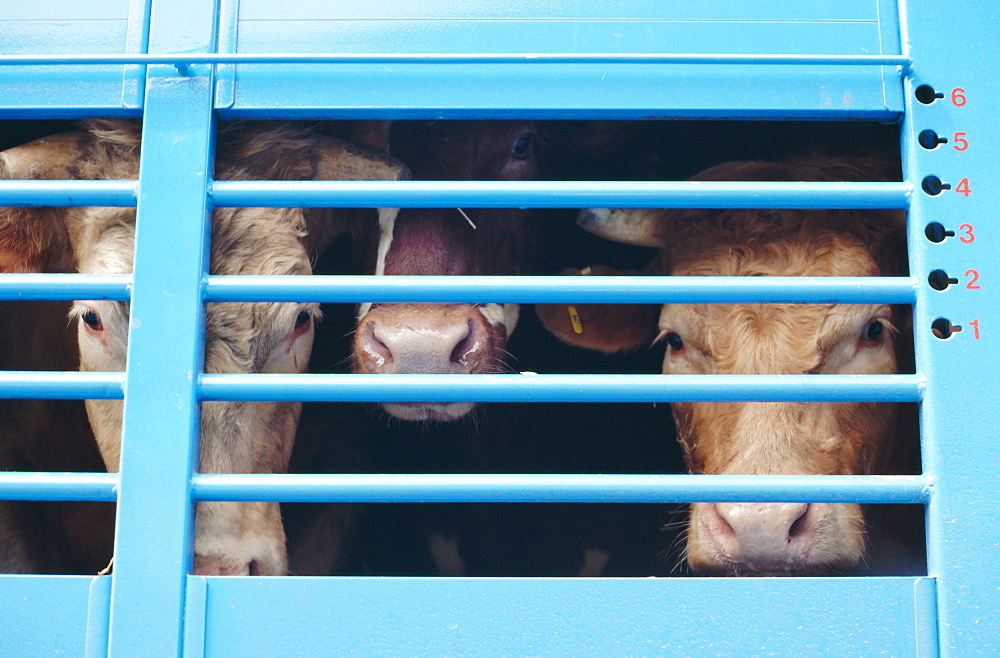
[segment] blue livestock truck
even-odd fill
[[[137,179],[110,181],[0,181],[0,206],[135,206],[138,214],[133,274],[0,273],[1,300],[107,299],[130,303],[132,317],[125,372],[0,371],[0,398],[124,399],[120,473],[0,473],[0,500],[109,500],[117,503],[113,570],[101,575],[0,575],[0,652],[4,655],[283,655],[394,654],[621,655],[996,655],[1000,647],[1000,463],[995,395],[1000,388],[1000,306],[989,302],[1000,268],[996,208],[1000,206],[1000,132],[991,118],[1000,106],[1000,87],[990,74],[1000,46],[1000,13],[995,3],[921,0],[622,2],[550,0],[522,3],[211,0],[8,1],[0,14],[0,122],[6,132],[93,117],[142,118],[142,147]],[[902,209],[907,213],[909,276],[838,280],[833,288],[808,278],[716,291],[714,301],[890,303],[912,306],[914,369],[895,376],[733,377],[725,382],[656,375],[472,375],[449,378],[337,374],[236,376],[201,372],[205,304],[226,301],[317,301],[345,303],[435,299],[484,302],[667,301],[699,295],[698,283],[649,280],[635,292],[628,280],[593,276],[571,294],[550,276],[421,279],[402,276],[391,290],[372,277],[274,277],[242,280],[207,274],[205,226],[212,207],[313,205],[331,207],[739,207],[758,194],[762,207]],[[911,576],[673,577],[668,572],[616,577],[421,577],[362,574],[324,577],[192,576],[194,505],[201,500],[389,503],[686,503],[719,499],[908,504],[924,508],[927,565]],[[196,472],[199,405],[202,401],[300,399],[358,402],[434,399],[608,404],[686,400],[871,400],[919,405],[921,472],[894,476],[692,476],[681,473],[409,474],[221,475]],[[513,119],[552,121],[802,122],[808,128],[861,123],[893,130],[903,171],[900,181],[845,183],[836,190],[797,181],[766,187],[736,182],[719,191],[687,182],[571,180],[485,184],[228,183],[211,178],[215,127],[230,120]]]

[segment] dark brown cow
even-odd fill
[[[113,208],[7,208],[0,211],[0,264],[13,271],[36,271],[72,263],[80,272],[110,274],[132,272],[136,210]],[[233,124],[219,135],[215,177],[229,180],[394,179],[405,175],[405,168],[386,156],[288,125]],[[212,274],[311,274],[311,261],[337,230],[337,214],[329,210],[222,208],[214,212],[211,248]],[[309,358],[318,303],[216,303],[206,309],[205,372],[304,372]],[[301,405],[295,402],[210,402],[202,404],[200,471],[210,473],[266,473],[286,471]],[[138,176],[140,133],[137,124],[121,121],[88,122],[85,130],[47,138],[0,153],[0,176],[7,178],[132,179]],[[285,537],[277,503],[214,502],[197,504],[194,571],[204,574],[283,574],[286,569]],[[105,301],[77,301],[72,315],[78,326],[81,371],[124,371],[128,333],[128,305]],[[108,471],[119,469],[122,401],[88,400],[88,417]]]
[[[783,304],[668,304],[660,306],[575,306],[579,321],[575,332],[566,305],[538,306],[539,314],[552,332],[571,343],[610,352],[646,343],[657,335],[666,343],[664,374],[877,374],[898,372],[897,334],[908,325],[908,309],[883,305]],[[611,239],[663,248],[650,273],[694,276],[863,276],[900,275],[906,271],[902,214],[894,211],[812,210],[601,210],[584,211],[580,223],[591,231]],[[690,472],[714,474],[867,474],[887,471],[897,435],[895,428],[898,405],[883,403],[717,403],[675,403],[672,407]],[[691,506],[686,556],[691,568],[706,573],[812,573],[851,568],[862,555],[866,529],[861,507],[855,504],[757,503],[698,503]],[[889,180],[886,167],[876,159],[808,157],[774,163],[733,162],[703,171],[696,180]]]
[[[354,371],[361,373],[489,373],[505,371],[505,345],[518,320],[518,304],[362,304],[353,350]],[[377,247],[372,246],[370,270],[379,275],[512,275],[521,272],[531,244],[527,211],[520,209],[449,209],[402,209],[393,222],[383,221]],[[526,121],[431,121],[382,124],[381,140],[390,154],[408,164],[416,180],[529,180],[538,177],[535,125]],[[413,421],[458,419],[475,407],[469,402],[429,403],[386,403],[382,406],[396,418]]]

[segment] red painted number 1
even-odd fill
[[[969,325],[973,327],[974,331],[974,339],[980,339],[980,331],[979,322],[977,318],[976,320],[970,321]]]

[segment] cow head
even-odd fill
[[[70,261],[83,273],[115,274],[132,272],[136,210],[114,208],[0,209],[0,255],[26,269],[43,269],[53,262]],[[394,179],[405,175],[405,168],[386,156],[286,125],[233,125],[219,134],[215,178],[251,180]],[[210,373],[303,373],[309,361],[318,303],[213,303],[207,305],[204,371]],[[214,211],[210,254],[212,274],[310,275],[312,259],[338,231],[337,215],[329,210],[220,208]],[[286,471],[302,403],[295,402],[205,402],[201,410],[200,473],[268,473]],[[284,534],[277,503],[210,502],[197,504],[194,571],[203,574],[283,574],[286,569]],[[7,178],[129,179],[138,177],[140,137],[138,125],[119,121],[90,122],[88,130],[42,140],[0,153]],[[130,312],[127,303],[80,300],[72,313],[78,324],[81,371],[125,371]],[[119,469],[122,401],[90,399],[86,407],[107,469]]]
[[[353,347],[353,369],[360,373],[488,373],[505,371],[506,342],[518,322],[518,304],[425,304],[362,304]],[[382,220],[380,234],[371,249],[371,270],[379,275],[518,275],[529,252],[530,240],[526,209],[449,209],[402,209],[394,220]],[[537,177],[536,138],[533,123],[525,121],[434,121],[384,123],[383,141],[387,151],[407,164],[416,180],[529,180]],[[383,403],[384,410],[403,420],[450,420],[463,417],[475,406],[472,402]]]
[[[649,307],[620,308],[576,305],[578,333],[569,326],[566,306],[540,306],[539,313],[548,328],[565,340],[609,352],[635,346],[655,337],[666,344],[664,374],[884,374],[897,372],[896,334],[908,321],[905,309],[883,305],[781,304],[664,304],[657,312]],[[880,276],[905,272],[903,225],[899,213],[882,211],[666,210],[601,210],[584,211],[579,220],[584,227],[611,239],[663,248],[652,273],[682,276]],[[690,472],[714,474],[870,474],[886,467],[894,434],[896,405],[870,403],[717,402],[671,404]],[[813,573],[853,566],[861,555],[866,531],[859,504],[801,503],[695,503],[691,507],[686,556],[693,570],[714,573]],[[882,177],[877,162],[801,159],[778,164],[732,163],[704,171],[697,180],[873,180]]]

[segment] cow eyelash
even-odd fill
[[[73,308],[72,314],[80,319],[91,331],[103,331],[103,322],[99,313],[88,306],[78,305]]]

